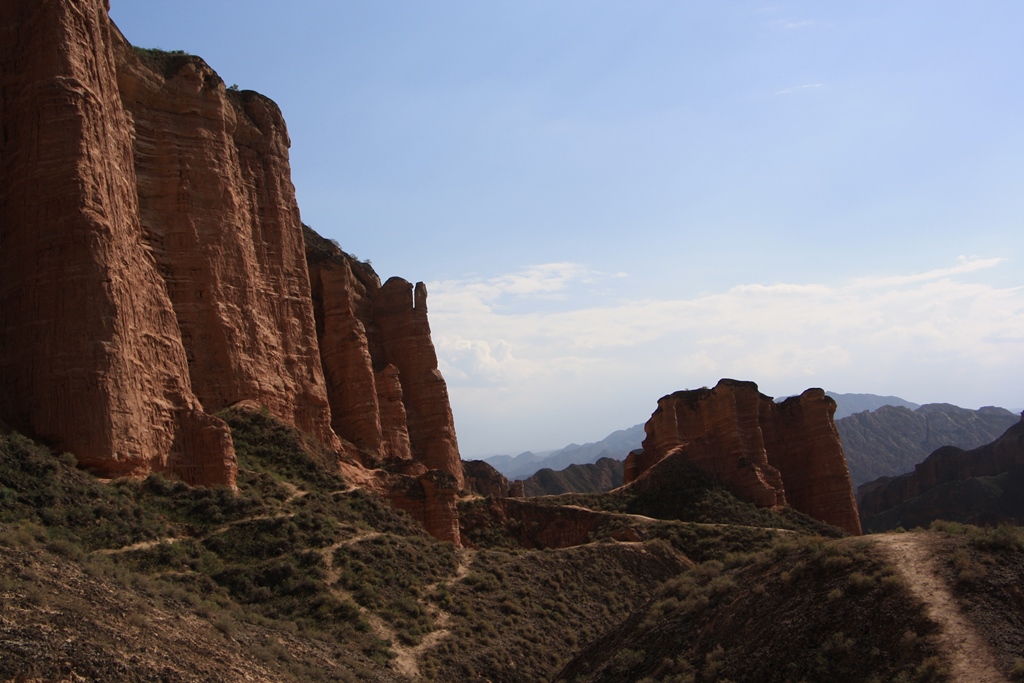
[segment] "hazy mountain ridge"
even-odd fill
[[[638,424],[631,427],[613,432],[600,441],[581,445],[573,443],[559,449],[537,453],[528,451],[515,456],[502,455],[482,458],[511,480],[518,479],[525,480],[544,468],[559,471],[571,465],[593,463],[602,458],[624,459],[630,450],[638,448],[644,437],[644,424]]]
[[[991,442],[969,450],[948,446],[939,447],[910,472],[894,477],[882,477],[859,488],[860,507],[868,522],[868,528],[877,531],[925,526],[936,520],[990,525],[1005,524],[1019,525],[1024,519],[1024,419],[1019,419],[1000,436]]]
[[[837,421],[853,414],[865,411],[874,411],[884,406],[901,406],[914,410],[920,407],[920,405],[895,396],[883,396],[865,393],[842,393],[826,392],[837,404],[837,409],[833,419]]]
[[[872,412],[861,412],[836,421],[855,488],[883,476],[896,476],[911,471],[931,453],[942,446],[953,446],[964,449],[976,448],[996,439],[1019,420],[1019,415],[1002,408],[986,407],[974,411],[947,404],[926,404],[913,411],[905,407],[884,406]]]

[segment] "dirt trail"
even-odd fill
[[[926,535],[917,533],[871,535],[862,537],[878,544],[906,581],[913,594],[925,603],[927,616],[939,625],[938,637],[940,649],[948,659],[951,667],[951,680],[961,683],[1008,683],[1008,679],[999,672],[987,643],[982,639],[975,628],[961,612],[945,580],[938,574],[934,552]]]
[[[425,651],[434,647],[451,635],[446,627],[451,618],[450,614],[426,600],[425,596],[430,595],[441,585],[450,587],[463,578],[468,574],[474,551],[464,549],[459,552],[459,565],[454,575],[446,580],[425,587],[419,601],[431,614],[438,629],[426,635],[417,646],[404,646],[397,642],[393,642],[392,648],[396,656],[392,663],[396,671],[412,679],[420,678],[419,661]]]
[[[358,604],[351,593],[342,588],[339,584],[341,573],[334,564],[334,554],[339,548],[375,538],[382,535],[379,531],[365,531],[320,550],[326,567],[325,581],[336,596],[357,605],[360,612],[369,623],[371,631],[379,638],[389,644],[396,657],[391,664],[395,671],[411,679],[420,679],[419,661],[423,652],[437,645],[451,634],[446,627],[451,618],[449,614],[425,599],[442,584],[450,587],[468,574],[473,551],[465,550],[459,551],[459,565],[454,575],[444,581],[426,586],[422,592],[419,603],[430,612],[437,629],[424,636],[419,644],[414,646],[404,645],[389,624],[378,615]]]

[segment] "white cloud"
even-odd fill
[[[573,305],[579,292],[611,282],[611,277],[575,264],[546,264],[497,278],[431,283],[431,321],[443,373],[448,380],[462,441],[479,452],[515,449],[481,445],[501,432],[505,423],[536,424],[557,414],[566,425],[586,423],[585,414],[603,414],[632,396],[652,407],[660,394],[685,387],[712,384],[725,375],[758,381],[766,392],[794,392],[813,385],[835,390],[901,394],[912,400],[946,400],[962,404],[1007,402],[1024,368],[1024,287],[999,288],[980,282],[976,274],[1004,263],[1003,259],[969,257],[951,266],[916,274],[862,278],[840,285],[779,283],[738,285],[726,291],[688,298],[631,300],[599,305]],[[558,293],[566,298],[562,309],[541,311],[520,307],[513,313],[496,304],[509,297],[538,299]],[[576,433],[547,443],[527,442],[522,448],[561,445],[587,436]],[[614,423],[592,434],[594,439],[629,424]],[[944,386],[947,394],[929,397]]]
[[[776,20],[771,23],[776,27],[785,30],[804,29],[815,25],[819,22],[812,20]]]
[[[853,286],[862,287],[887,287],[939,279],[949,276],[968,273],[993,267],[1005,261],[1003,258],[996,258],[982,259],[976,256],[959,256],[957,265],[933,270],[918,274],[857,279]]]
[[[775,93],[777,95],[782,95],[808,89],[815,89],[824,87],[822,83],[814,83],[810,84],[803,84],[786,88]]]

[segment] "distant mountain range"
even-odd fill
[[[593,463],[602,458],[611,458],[622,461],[630,451],[639,447],[644,437],[644,427],[642,423],[626,429],[615,431],[600,441],[581,445],[575,443],[556,450],[537,453],[526,451],[515,456],[501,455],[483,459],[510,480],[525,480],[542,469],[562,470],[570,465]]]
[[[861,486],[859,492],[861,517],[865,530],[876,531],[927,526],[936,519],[991,526],[1002,524],[1020,525],[1024,519],[1024,420],[1016,422],[999,437],[990,443],[970,450],[949,446],[938,448],[911,471],[896,477],[883,477]]]
[[[895,396],[881,396],[872,394],[854,393],[848,393],[842,394],[830,392],[825,393],[837,402],[837,409],[833,419],[837,421],[854,414],[866,411],[874,411],[884,406],[904,407],[914,411],[921,406],[919,405]]]
[[[949,404],[917,404],[898,397],[869,394],[844,394],[827,392],[837,403],[836,424],[844,448],[854,487],[883,476],[895,476],[911,470],[937,448],[948,445],[968,450],[991,442],[1019,420],[1019,415],[1003,408],[985,407],[978,410],[965,409]],[[581,445],[571,444],[561,449],[537,453],[527,452],[514,456],[502,455],[484,459],[510,480],[525,480],[527,495],[541,495],[571,491],[586,492],[605,490],[621,484],[621,478],[611,479],[614,467],[604,462],[600,468],[578,467],[570,472],[565,469],[570,466],[589,466],[603,458],[621,461],[632,450],[639,448],[645,435],[642,423],[626,429],[614,432],[601,441]]]
[[[994,441],[1019,420],[1019,415],[1003,408],[985,407],[978,410],[970,410],[947,404],[928,404],[912,410],[905,407],[883,406],[872,412],[861,412],[836,421],[854,487],[884,476],[896,476],[911,471],[935,450],[946,445],[969,450]]]

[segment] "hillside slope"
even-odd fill
[[[974,411],[947,404],[928,404],[913,410],[904,407],[884,406],[872,412],[863,412],[835,421],[839,431],[854,487],[884,476],[896,476],[912,470],[932,452],[943,446],[953,446],[964,449],[976,448],[997,438],[1008,428],[1019,420],[1019,415],[1002,408],[986,407]]]
[[[723,681],[769,683],[791,681],[955,681],[1003,683],[1021,675],[1019,649],[1024,629],[1013,609],[1020,604],[1024,583],[1016,570],[1024,559],[1024,536],[1018,532],[977,532],[955,537],[936,532],[858,540],[846,539],[825,542],[796,538],[778,543],[769,551],[701,564],[663,587],[656,598],[581,652],[554,680],[587,683],[627,681]],[[1001,609],[993,606],[1000,596],[1009,603]]]
[[[463,680],[532,681],[549,678],[582,641],[598,635],[649,599],[655,588],[690,564],[683,554],[662,543],[588,544],[553,552],[501,548],[461,550],[430,537],[420,525],[373,494],[355,487],[338,474],[336,455],[265,412],[236,410],[220,413],[232,429],[239,461],[238,491],[190,487],[159,475],[105,483],[74,467],[73,457],[57,454],[14,433],[0,438],[0,681],[21,677],[139,681],[348,681]],[[618,578],[614,600],[599,589],[610,575]]]
[[[523,481],[525,496],[556,495],[566,493],[594,493],[611,490],[623,484],[623,461],[604,457],[593,463],[573,464],[560,471],[555,471],[550,468],[544,468]]]

